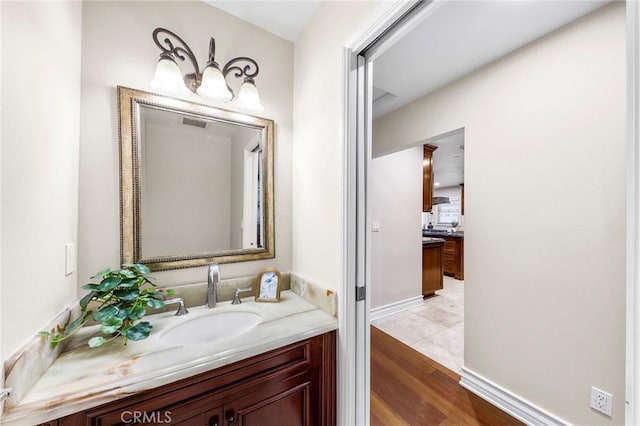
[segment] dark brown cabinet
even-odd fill
[[[226,366],[110,403],[65,417],[51,423],[60,426],[73,426],[88,425],[103,426],[133,424],[154,424],[221,426],[320,425],[328,426],[336,423],[335,401],[336,349],[336,332],[330,332]]]
[[[436,290],[439,290],[443,288],[443,256],[442,256],[444,241],[434,241],[436,242],[423,243],[422,260],[422,293],[424,297],[434,294]]]
[[[434,181],[433,174],[433,153],[437,148],[437,146],[425,144],[423,146],[423,212],[430,212],[433,207],[433,185]]]
[[[443,248],[443,253],[444,275],[451,276],[459,280],[464,280],[464,237],[454,237],[446,236]]]

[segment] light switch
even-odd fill
[[[380,232],[380,222],[378,221],[373,221],[372,224],[372,232]]]
[[[67,243],[65,246],[65,276],[72,274],[75,270],[75,245],[72,243]]]

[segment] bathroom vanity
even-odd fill
[[[82,411],[44,424],[53,426],[112,425],[133,422],[136,417],[151,423],[218,426],[229,425],[331,425],[335,423],[335,332],[330,332],[220,368],[128,397],[118,401]]]
[[[292,290],[282,291],[280,303],[257,303],[247,297],[241,305],[232,305],[230,301],[221,302],[212,310],[202,306],[190,307],[188,316],[176,317],[171,311],[146,317],[153,325],[153,331],[148,339],[123,345],[118,339],[99,348],[89,348],[85,343],[96,330],[89,326],[82,329],[67,348],[20,400],[9,401],[1,421],[4,426],[27,425],[111,425],[132,423],[135,415],[143,424],[224,425],[330,425],[335,423],[336,333],[338,322],[328,305],[334,306],[335,294],[313,287],[295,277]],[[250,329],[199,342],[173,341],[172,332],[190,322],[228,318],[231,313],[259,315],[261,321]],[[223,320],[225,328],[235,330],[233,321]]]

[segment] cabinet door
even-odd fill
[[[434,294],[435,291],[443,288],[443,267],[442,244],[431,244],[429,245],[423,246],[422,261],[422,292],[423,296],[428,296]]]
[[[455,240],[451,238],[447,238],[444,244],[442,253],[443,257],[444,274],[450,276],[454,276],[456,271],[456,259],[457,255],[456,244]]]
[[[433,153],[437,147],[426,143],[423,147],[423,212],[431,212],[432,208],[433,192]]]
[[[151,425],[196,426],[223,426],[223,408],[212,403],[210,395],[205,397],[161,408],[156,408],[152,409],[150,405],[142,404],[138,406],[133,406],[111,411],[97,416],[87,416],[84,424],[104,426],[117,426],[135,424]]]
[[[254,391],[236,399],[231,403],[224,406],[225,418],[225,426],[306,426],[312,424],[311,419],[317,417],[311,415],[311,382],[307,374],[302,374],[283,380],[278,380],[278,382]]]

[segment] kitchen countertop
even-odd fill
[[[464,238],[464,233],[462,232],[455,232],[449,233],[445,231],[443,233],[442,231],[438,232],[438,231],[434,232],[426,230],[422,230],[422,236],[425,237],[445,238],[446,237],[460,238]]]
[[[432,245],[443,244],[445,241],[445,239],[432,237],[424,237],[423,236],[422,241],[423,246],[428,245]]]
[[[209,310],[202,306],[189,309],[189,316],[177,317],[171,312],[144,317],[154,325],[150,337],[124,346],[119,338],[99,348],[89,348],[85,342],[97,332],[97,326],[83,328],[73,339],[66,351],[62,353],[28,393],[15,405],[7,407],[0,423],[6,426],[33,425],[71,414],[220,367],[293,343],[338,329],[338,320],[292,291],[283,291],[280,303],[255,303],[252,298],[246,298],[241,305],[233,305],[229,302],[218,303],[216,308]],[[254,328],[239,336],[202,345],[178,345],[162,342],[159,337],[166,331],[184,322],[200,317],[218,313],[241,311],[258,313],[263,320]]]

